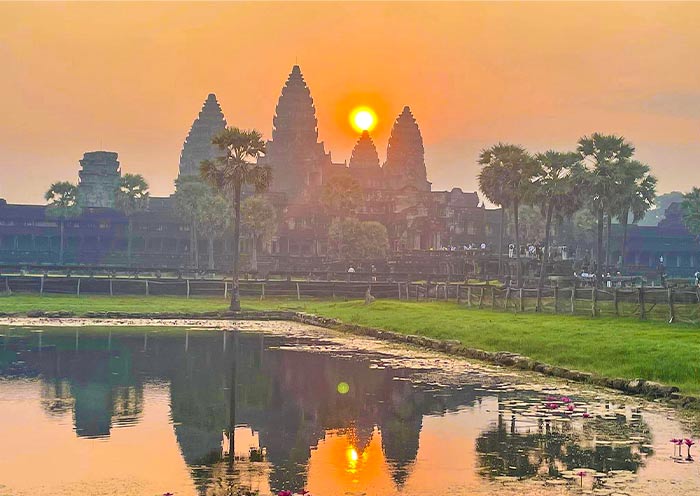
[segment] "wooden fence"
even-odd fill
[[[671,323],[676,322],[700,323],[700,288],[670,288],[648,287],[614,288],[570,287],[521,288],[490,284],[465,284],[445,282],[366,282],[341,281],[241,280],[240,294],[247,297],[322,298],[356,299],[364,297],[368,287],[374,297],[418,301],[454,301],[467,307],[520,313],[531,312],[619,317],[635,317],[641,319],[661,319]],[[195,279],[123,278],[25,276],[0,276],[0,291],[41,294],[85,294],[110,296],[131,295],[163,295],[188,297],[229,297],[231,288],[231,281]]]

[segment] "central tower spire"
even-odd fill
[[[430,184],[427,180],[427,175],[424,157],[424,149],[422,136],[419,127],[408,106],[405,106],[402,112],[397,118],[392,129],[387,148],[387,158],[384,168],[385,172],[391,177],[391,183],[399,189],[407,186],[411,186],[419,190],[430,191]]]
[[[323,143],[318,141],[318,133],[314,102],[299,66],[295,64],[283,88],[275,110],[273,121],[272,140],[267,143],[267,154],[260,162],[270,165],[273,170],[272,190],[286,192],[293,197],[299,195],[308,187],[321,186],[324,166],[331,164],[330,154],[326,154]]]
[[[180,176],[198,176],[200,163],[204,160],[213,159],[217,153],[217,149],[212,143],[212,138],[224,129],[227,123],[216,96],[213,93],[208,95],[198,116],[195,120],[184,143],[180,158],[179,169]]]

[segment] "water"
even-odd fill
[[[310,491],[315,495],[394,495],[557,494],[598,491],[594,494],[651,494],[668,481],[675,490],[698,487],[698,465],[673,458],[668,439],[687,432],[667,411],[596,391],[578,390],[561,383],[547,384],[423,352],[407,351],[401,354],[370,341],[325,334],[319,337],[307,328],[268,324],[275,333],[151,327],[147,328],[0,327],[0,495],[48,494],[227,495],[271,494],[284,489]]]

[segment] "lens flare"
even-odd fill
[[[377,120],[376,114],[370,107],[358,107],[353,110],[350,115],[350,122],[352,126],[357,132],[370,131],[375,128]]]
[[[337,389],[338,393],[343,395],[348,393],[350,389],[350,387],[348,383],[344,382],[340,382],[337,386]]]

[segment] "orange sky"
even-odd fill
[[[622,133],[636,145],[639,158],[652,164],[663,191],[700,185],[700,29],[700,3],[526,3],[286,3],[282,3],[0,4],[0,196],[12,202],[38,202],[53,179],[77,180],[78,161],[84,152],[101,148],[118,152],[123,171],[143,173],[157,196],[171,193],[182,143],[208,92],[216,92],[230,125],[259,128],[269,138],[274,107],[290,68],[298,60],[316,103],[320,136],[337,162],[347,160],[356,137],[346,118],[352,106],[366,104],[375,107],[380,120],[374,135],[382,161],[391,124],[404,105],[410,105],[424,135],[429,179],[437,190],[457,186],[475,190],[478,150],[500,140],[519,143],[535,151],[571,148],[580,136],[594,131]]]

